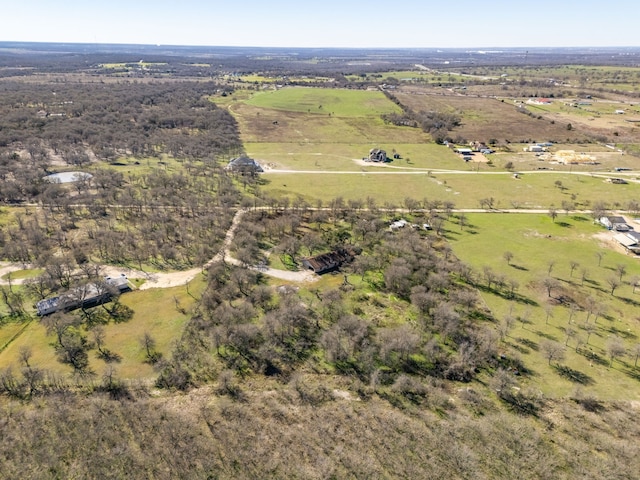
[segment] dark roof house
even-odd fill
[[[240,173],[249,173],[251,174],[260,173],[264,171],[263,169],[257,161],[244,155],[239,157],[238,157],[231,160],[227,167],[230,170]]]
[[[358,249],[352,248],[340,248],[331,252],[325,253],[317,256],[304,259],[302,263],[305,268],[309,269],[318,274],[322,274],[336,270],[345,263],[351,262],[359,252]]]
[[[387,156],[386,151],[382,150],[383,149],[373,148],[375,149],[371,149],[369,153],[368,160],[374,162],[386,162],[387,160]]]

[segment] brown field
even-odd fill
[[[484,141],[491,139],[496,139],[500,142],[507,140],[511,142],[544,141],[582,141],[586,139],[584,135],[574,130],[568,131],[565,123],[553,123],[547,118],[538,119],[518,112],[512,102],[499,100],[495,98],[475,97],[464,95],[443,95],[400,93],[395,94],[401,102],[415,111],[427,111],[434,110],[443,112],[458,113],[462,118],[462,125],[451,131],[453,137],[459,136],[469,141],[475,140]]]

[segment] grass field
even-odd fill
[[[40,275],[45,271],[42,269],[27,269],[23,270],[19,270],[5,274],[1,277],[5,280],[22,280],[35,277]]]
[[[433,110],[459,114],[462,118],[462,123],[451,132],[453,136],[459,135],[468,140],[488,141],[492,138],[502,142],[507,140],[511,142],[532,141],[564,141],[568,138],[586,138],[579,133],[567,130],[566,125],[559,122],[553,123],[549,120],[535,118],[518,112],[515,105],[507,100],[503,101],[493,98],[480,98],[461,95],[419,95],[399,92],[396,95],[402,103],[408,106],[415,111],[429,111]]]
[[[364,171],[358,174],[296,174],[270,173],[262,176],[268,183],[262,188],[275,196],[289,196],[293,198],[299,195],[313,203],[318,199],[327,200],[340,196],[346,199],[363,199],[369,197],[375,198],[380,206],[386,202],[400,206],[407,196],[419,200],[426,198],[453,202],[457,208],[480,208],[480,199],[493,197],[497,209],[513,208],[514,201],[521,208],[560,208],[563,200],[572,202],[572,195],[576,195],[575,202],[580,208],[587,208],[595,201],[599,200],[624,206],[631,199],[640,199],[640,184],[614,185],[601,179],[588,176],[568,175],[552,172],[528,173],[515,180],[511,174],[484,175],[445,173],[435,172],[431,175],[387,174],[369,174]],[[562,182],[564,191],[555,185],[558,180]]]
[[[121,297],[122,303],[132,308],[136,312],[130,321],[119,323],[110,323],[105,326],[105,347],[121,357],[120,361],[112,363],[119,378],[149,380],[155,377],[154,367],[145,361],[145,355],[139,340],[147,331],[155,339],[157,351],[169,356],[173,348],[173,342],[180,337],[183,328],[190,315],[190,310],[196,300],[187,293],[185,286],[167,289],[151,289],[127,293]],[[10,322],[0,327],[0,365],[20,367],[18,355],[21,347],[30,347],[33,353],[31,365],[64,375],[71,374],[73,368],[58,362],[54,348],[55,338],[51,335],[47,335],[45,328],[37,317],[28,324]],[[96,357],[96,349],[89,351],[89,369],[99,377],[106,367],[106,363]],[[204,280],[199,277],[190,283],[190,293],[197,298],[205,286]],[[8,345],[7,344],[23,327],[24,331]],[[186,312],[178,311],[178,306]],[[91,333],[87,339],[91,342]]]
[[[281,89],[274,91],[262,92],[253,96],[247,103],[254,106],[271,109],[327,115],[331,114],[340,117],[365,117],[378,116],[385,113],[400,112],[400,108],[388,100],[381,92],[373,91],[333,89],[322,89],[298,87]]]
[[[609,366],[606,344],[613,336],[620,337],[629,353],[640,342],[639,291],[634,292],[629,280],[640,273],[640,265],[637,259],[619,252],[596,236],[605,230],[595,225],[586,216],[559,216],[555,223],[545,215],[508,215],[468,214],[469,226],[462,229],[452,223],[447,234],[455,254],[481,274],[483,267],[489,266],[497,273],[517,281],[520,300],[509,299],[507,295],[484,291],[483,298],[499,322],[507,316],[528,318],[529,324],[517,321],[502,344],[504,348],[520,357],[532,372],[528,380],[547,395],[554,397],[571,395],[578,386],[604,399],[640,399],[639,371],[634,366],[634,356],[630,354]],[[540,346],[542,340],[551,339],[563,344],[567,341],[567,328],[575,330],[585,343],[587,335],[583,328],[588,313],[582,308],[574,313],[571,325],[569,302],[585,305],[586,297],[592,297],[604,308],[597,321],[592,314],[589,322],[597,327],[587,343],[576,351],[577,336],[570,338],[566,350],[566,359],[559,363],[573,370],[574,380],[566,379],[567,371],[561,372],[544,358]],[[618,264],[626,267],[622,285],[612,295],[606,279],[616,274]],[[557,280],[560,286],[549,297],[541,281],[550,276]],[[503,258],[505,250],[514,254],[510,264]],[[586,282],[581,280],[582,268],[589,270]],[[599,267],[596,252],[604,252],[604,257]],[[571,274],[570,261],[580,264]],[[549,261],[555,262],[549,275]],[[545,308],[549,308],[552,316],[548,318]]]
[[[249,143],[244,146],[250,156],[275,168],[282,169],[310,170],[358,171],[362,170],[373,171],[384,171],[426,169],[436,168],[443,169],[462,169],[473,170],[472,166],[463,162],[449,149],[441,145],[429,144],[402,144],[396,143],[384,144],[340,144],[323,143],[315,144]],[[384,148],[390,156],[395,149],[402,157],[387,164],[369,164],[363,167],[360,163],[353,162],[367,156],[371,147]]]
[[[245,143],[324,143],[339,144],[343,143],[375,145],[386,143],[415,143],[430,142],[430,137],[418,129],[385,124],[379,115],[367,116],[345,116],[313,114],[291,111],[264,108],[237,102],[228,107],[240,124],[241,137]]]

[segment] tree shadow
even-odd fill
[[[558,338],[555,336],[538,330],[534,332],[534,333],[539,336],[553,341],[558,341]]]
[[[610,362],[596,353],[591,350],[580,349],[579,353],[592,362],[597,364],[601,366],[606,366],[608,367]]]
[[[539,344],[531,340],[524,338],[520,337],[516,339],[517,342],[527,347],[532,350],[537,351],[539,350]]]
[[[538,303],[536,301],[524,296],[517,293],[512,293],[509,291],[499,290],[495,288],[488,288],[486,285],[478,284],[473,285],[478,289],[486,293],[490,293],[500,297],[506,300],[514,301],[522,304],[534,306],[538,306]]]
[[[558,221],[560,222],[556,222],[556,226],[557,225],[561,227],[567,228],[571,228],[574,226],[570,224],[570,223],[562,221]]]
[[[504,342],[508,345],[515,350],[522,354],[528,354],[530,353],[530,349],[516,343]]]
[[[590,385],[595,383],[591,377],[584,373],[564,365],[555,365],[554,368],[559,375],[564,378],[575,383],[578,383],[582,385]]]
[[[122,359],[121,355],[108,349],[102,349],[102,351],[98,352],[97,356],[100,360],[101,359],[107,363],[120,363]]]
[[[617,296],[618,299],[629,305],[632,305],[638,307],[640,306],[640,302],[631,298]]]
[[[589,221],[589,219],[583,216],[579,215],[573,215],[571,218],[572,220],[577,221],[583,222],[588,221]]]
[[[630,331],[624,330],[622,330],[614,326],[609,326],[611,327],[604,329],[619,337],[621,337],[625,339],[636,339],[638,338],[636,334]]]
[[[518,270],[523,271],[529,271],[529,269],[523,266],[515,264],[511,264],[511,267]]]
[[[636,368],[634,367],[633,369],[629,370],[626,371],[626,374],[631,378],[635,380],[640,381],[640,371]]]

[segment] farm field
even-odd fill
[[[238,101],[229,107],[240,125],[241,137],[244,143],[256,143],[260,142],[275,143],[360,143],[364,144],[391,143],[418,143],[431,141],[428,136],[419,130],[385,124],[379,115],[361,116],[341,116],[322,113],[311,114],[292,110],[280,110],[249,105]],[[389,105],[394,106],[389,100],[384,99]]]
[[[583,175],[566,175],[554,172],[526,173],[517,179],[507,172],[473,174],[440,172],[434,171],[430,176],[423,172],[416,174],[401,173],[397,174],[385,173],[374,174],[372,167],[369,172],[345,174],[301,173],[268,173],[263,177],[267,182],[263,189],[276,197],[287,196],[293,198],[300,196],[311,202],[319,200],[326,201],[339,196],[348,199],[375,198],[379,204],[388,203],[400,206],[406,197],[417,199],[427,198],[453,202],[457,208],[480,208],[480,199],[494,197],[496,209],[510,209],[515,204],[520,208],[547,209],[553,206],[559,209],[564,201],[572,201],[572,195],[576,195],[575,202],[579,208],[588,209],[593,201],[606,201],[612,204],[626,205],[629,200],[640,197],[640,184],[614,185],[602,179]],[[565,189],[557,188],[555,181],[560,181]]]
[[[475,140],[489,142],[492,138],[503,143],[506,139],[510,142],[546,141],[563,142],[569,139],[585,139],[585,135],[567,130],[567,124],[553,123],[548,119],[531,117],[517,111],[516,106],[508,100],[502,101],[495,98],[480,98],[462,95],[455,95],[411,94],[400,91],[396,95],[401,102],[416,111],[428,111],[433,110],[459,114],[462,118],[461,125],[452,130],[452,136],[458,135],[470,141]]]
[[[605,239],[610,233],[592,223],[590,218],[580,215],[560,215],[554,223],[547,215],[513,215],[467,214],[468,226],[461,229],[452,221],[446,234],[456,255],[478,272],[478,283],[483,284],[483,268],[490,268],[498,275],[517,282],[517,297],[513,299],[507,294],[484,289],[482,296],[499,322],[510,316],[514,321],[503,339],[507,351],[520,356],[531,373],[526,378],[547,396],[560,397],[572,395],[578,387],[595,394],[598,398],[636,400],[640,399],[639,373],[632,355],[611,362],[606,348],[613,338],[619,338],[630,353],[640,341],[640,317],[638,313],[640,294],[632,285],[640,273],[638,259],[622,253]],[[566,358],[561,363],[574,371],[562,371],[547,362],[540,346],[547,339],[565,345]],[[611,295],[608,281],[621,264],[625,269],[622,284]],[[550,277],[557,283],[549,296],[543,283]],[[508,250],[514,257],[508,261],[503,257]],[[599,305],[597,315],[592,308],[584,305]],[[570,262],[578,263],[572,272]],[[598,254],[603,255],[600,265]],[[581,280],[586,269],[586,279]]]
[[[481,199],[493,196],[500,208],[510,208],[515,203],[524,208],[559,208],[563,201],[573,200],[579,208],[588,208],[589,202],[602,199],[621,205],[638,196],[637,184],[613,185],[600,178],[573,175],[564,180],[561,172],[607,173],[616,167],[635,168],[634,159],[596,144],[590,145],[570,143],[556,144],[550,150],[586,151],[597,159],[598,165],[569,165],[553,164],[521,150],[529,143],[514,143],[507,145],[510,150],[466,163],[450,149],[430,142],[430,136],[415,128],[386,125],[378,115],[361,116],[366,111],[355,107],[353,92],[327,89],[284,88],[276,91],[265,92],[230,103],[229,107],[239,124],[247,153],[266,166],[264,190],[274,196],[302,197],[311,202],[324,201],[340,196],[346,199],[376,198],[382,203],[400,205],[407,196],[417,198],[434,197],[453,202],[459,208],[478,208]],[[510,129],[528,134],[521,142],[548,140],[561,133],[564,142],[567,131],[566,127],[518,113],[514,105],[494,99],[396,93],[399,99],[415,110],[437,110],[462,113],[462,126],[452,132],[469,128],[465,134],[485,138],[494,130],[504,136]],[[384,165],[362,163],[358,160],[366,156],[370,148],[383,148],[389,153],[398,152],[402,157]],[[304,112],[298,101],[328,105],[333,102],[344,116]],[[515,180],[510,172],[504,169],[508,162],[512,163],[512,170],[532,172]],[[391,106],[396,107],[378,92],[359,92]],[[562,190],[555,187],[556,180],[564,183]],[[445,173],[437,170],[454,170],[461,173]],[[301,172],[281,173],[277,170],[292,170]],[[482,174],[472,177],[472,171]]]
[[[326,89],[295,87],[281,89],[258,93],[248,100],[247,104],[258,107],[279,110],[325,115],[331,114],[340,117],[364,117],[378,116],[385,113],[400,112],[399,108],[388,100],[382,92],[376,91],[351,90],[343,89]]]

